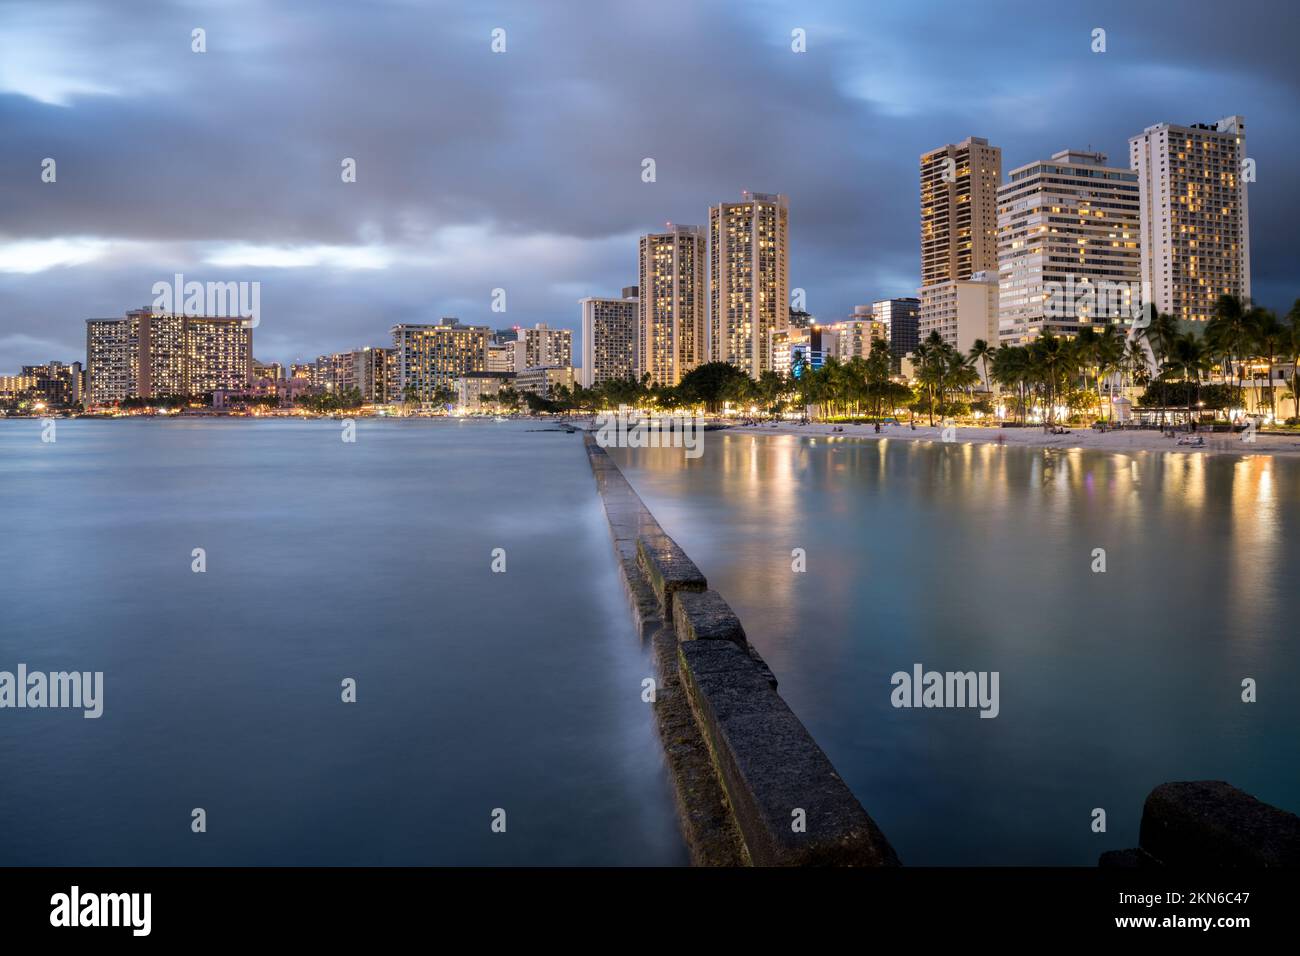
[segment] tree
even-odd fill
[[[1266,362],[1268,371],[1268,391],[1270,415],[1276,419],[1276,406],[1273,383],[1273,373],[1278,355],[1287,349],[1286,340],[1289,336],[1289,331],[1278,319],[1272,310],[1254,306],[1248,313],[1250,340],[1254,354]]]
[[[1206,365],[1205,352],[1199,339],[1191,332],[1177,336],[1170,344],[1168,355],[1163,366],[1166,375],[1179,377],[1185,382],[1194,384],[1198,402],[1201,373]],[[1192,420],[1192,402],[1193,388],[1189,387],[1185,389],[1188,420]]]
[[[742,370],[727,362],[710,362],[698,366],[683,376],[676,387],[676,392],[684,404],[702,404],[710,414],[717,414],[721,409],[722,403],[727,400],[729,386],[734,391],[737,378],[749,378]]]
[[[1292,376],[1291,380],[1293,404],[1293,414],[1300,419],[1300,299],[1296,299],[1287,315],[1286,333],[1283,339],[1286,355],[1292,366]]]
[[[979,362],[982,372],[982,380],[985,390],[992,392],[988,366],[995,352],[994,348],[984,339],[976,339],[973,343],[969,353],[969,357],[972,363]]]

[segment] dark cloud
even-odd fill
[[[0,372],[23,362],[81,356],[84,319],[148,303],[152,284],[182,270],[189,278],[261,280],[263,320],[256,337],[259,358],[286,360],[385,340],[391,323],[456,314],[475,322],[576,324],[578,296],[613,292],[635,281],[635,235],[668,221],[703,223],[709,204],[749,188],[791,196],[793,284],[806,289],[811,310],[832,318],[871,298],[911,293],[918,280],[916,156],[930,147],[978,134],[1003,147],[1005,170],[1065,147],[1094,146],[1124,163],[1127,138],[1153,123],[1206,121],[1241,112],[1260,172],[1250,196],[1255,297],[1283,309],[1300,290],[1290,230],[1300,206],[1291,166],[1298,145],[1292,115],[1300,78],[1292,65],[1297,16],[1287,3],[1186,2],[1067,5],[892,3],[617,2],[525,3],[64,3],[41,0],[0,6],[0,253],[15,261],[14,243],[108,241],[97,259],[33,272],[0,271]],[[209,262],[229,245],[305,250],[321,264],[297,269]],[[492,288],[507,288],[510,308],[504,317],[487,311]],[[358,160],[358,183],[341,184],[338,165],[344,156]],[[352,255],[378,255],[387,269],[350,269]],[[58,184],[39,183],[39,163],[57,157]],[[790,30],[807,29],[808,53],[790,53]],[[208,53],[190,52],[190,30],[207,29]],[[507,29],[507,54],[488,49],[493,27]],[[1092,28],[1107,29],[1108,52],[1089,51]],[[642,158],[657,162],[658,182],[640,182]]]

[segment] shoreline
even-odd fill
[[[1089,427],[1072,428],[1064,435],[1045,434],[1040,427],[1008,428],[955,425],[952,442],[1087,451],[1174,453],[1251,456],[1300,457],[1300,432],[1293,435],[1258,433],[1254,443],[1243,442],[1237,434],[1200,432],[1206,443],[1202,446],[1177,445],[1177,440],[1187,433],[1172,437],[1150,429],[1098,432]],[[715,419],[704,420],[709,430],[737,434],[870,440],[943,442],[943,427],[917,423],[915,430],[907,424],[885,424],[878,435],[870,424],[762,422],[754,425],[741,425]],[[188,421],[336,421],[348,418],[363,419],[500,424],[487,416],[462,416],[292,415],[183,415],[74,416],[7,416],[0,421],[37,421],[51,417],[58,421],[108,421],[137,420]],[[565,417],[515,414],[504,421],[564,425],[583,431],[593,428],[593,417],[588,415]]]
[[[1205,438],[1205,446],[1178,445],[1177,440],[1154,430],[1127,430],[1099,432],[1087,427],[1073,429],[1062,435],[1045,434],[1039,427],[1012,428],[957,426],[953,443],[975,443],[1035,448],[1132,453],[1136,452],[1289,457],[1300,457],[1300,433],[1293,435],[1258,434],[1254,443],[1243,442],[1238,435],[1226,433],[1200,433]],[[782,436],[942,442],[942,427],[918,424],[913,431],[908,425],[883,425],[880,434],[875,433],[872,425],[855,425],[764,423],[756,426],[730,426],[725,429],[728,433]]]

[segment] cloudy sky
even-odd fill
[[[233,0],[161,3],[0,0],[0,375],[24,363],[84,358],[84,320],[150,304],[153,284],[178,272],[195,281],[260,281],[262,300],[254,352],[264,361],[294,362],[323,352],[387,343],[391,324],[450,316],[497,327],[543,321],[576,328],[579,298],[636,283],[636,237],[667,222],[704,223],[709,204],[751,190],[788,193],[791,202],[792,280],[817,316],[832,319],[873,298],[914,293],[918,280],[918,154],[974,134],[1003,147],[1004,171],[1066,147],[1100,149],[1124,166],[1128,137],[1157,122],[1204,122],[1242,113],[1259,175],[1249,197],[1256,301],[1283,310],[1300,294],[1296,105],[1300,100],[1295,0],[1178,0],[1071,3],[653,0],[474,2]],[[342,183],[340,162],[354,157],[358,182]],[[506,314],[491,312],[492,289],[506,289]],[[806,53],[791,52],[791,30],[806,30]],[[192,52],[192,30],[205,29],[207,53]],[[1107,52],[1090,51],[1096,27],[1106,29]],[[40,181],[46,157],[56,159],[57,182]],[[657,182],[641,182],[645,157],[656,161]],[[505,29],[506,52],[491,51],[493,29]]]

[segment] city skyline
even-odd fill
[[[888,5],[868,18],[841,4],[807,8],[659,5],[653,16],[620,7],[596,24],[563,10],[543,22],[514,10],[448,14],[410,37],[382,9],[356,21],[346,8],[323,8],[311,22],[265,17],[255,5],[204,15],[208,53],[190,52],[191,14],[170,8],[143,27],[126,16],[83,18],[60,34],[48,28],[60,5],[5,8],[0,103],[11,135],[0,155],[0,196],[9,211],[0,238],[0,368],[79,358],[85,320],[146,305],[152,284],[180,271],[201,281],[260,281],[265,298],[256,358],[284,364],[385,342],[382,329],[455,315],[468,324],[579,327],[579,298],[611,294],[636,282],[637,238],[669,221],[702,222],[709,207],[749,189],[790,195],[790,287],[806,290],[806,308],[824,321],[839,321],[864,302],[917,294],[916,159],[922,152],[975,135],[1001,147],[1005,171],[1065,149],[1105,152],[1120,166],[1130,138],[1159,123],[1186,125],[1240,113],[1250,122],[1250,152],[1259,165],[1251,219],[1251,291],[1258,302],[1285,311],[1296,255],[1282,232],[1299,207],[1295,184],[1282,174],[1293,134],[1282,118],[1297,90],[1282,58],[1285,32],[1268,30],[1265,17],[1244,18],[1230,47],[1146,11],[1104,5],[1033,28],[997,4],[989,23],[968,25],[961,38],[944,36],[923,77],[907,66],[934,37],[918,27],[930,14]],[[400,115],[381,109],[395,83],[435,85],[451,69],[466,102]],[[669,78],[652,92],[639,78],[639,64],[659,61],[665,50],[713,66],[704,81]],[[741,142],[745,102],[761,102],[781,137]],[[277,98],[251,112],[257,71],[303,69],[301,80],[276,79]],[[138,151],[159,116],[176,121],[168,136],[175,165]],[[178,113],[181,98],[209,96],[207,110]],[[45,156],[59,160],[56,183],[39,180]],[[357,183],[340,182],[339,162],[357,160]],[[1108,52],[1092,53],[1091,31],[1106,28]],[[492,54],[490,32],[507,29],[506,53]],[[490,311],[496,288],[507,290],[507,311]],[[806,30],[806,53],[790,49],[794,29]],[[376,51],[388,50],[387,62],[363,74]],[[654,158],[654,182],[643,182],[644,158]],[[1036,80],[1047,61],[1054,66],[1051,84]],[[1273,19],[1295,16],[1278,4]]]

